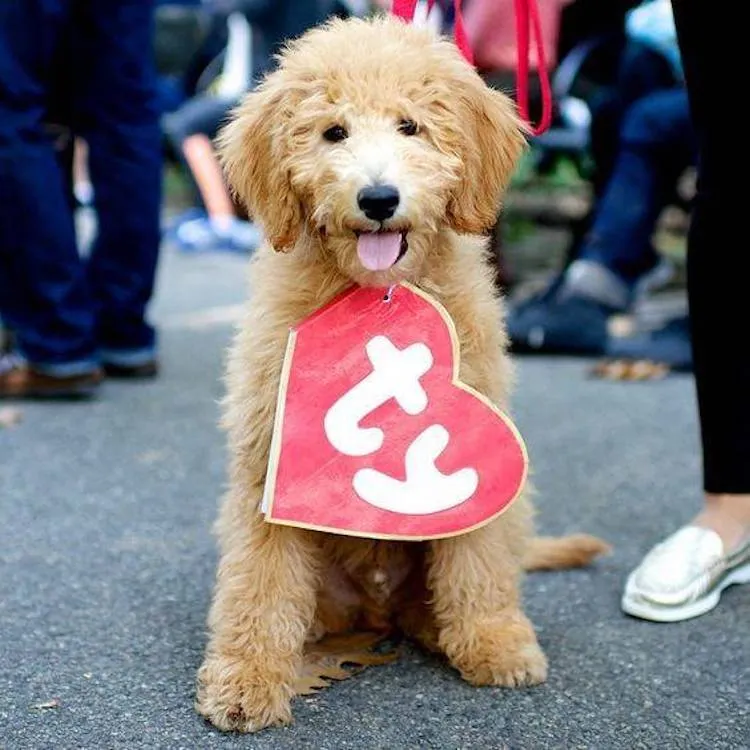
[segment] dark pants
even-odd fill
[[[678,82],[666,58],[639,42],[627,41],[622,49],[615,79],[611,85],[599,87],[595,92],[591,92],[590,106],[592,111],[591,140],[591,154],[594,165],[592,179],[595,195],[599,195],[608,181],[618,155],[620,135],[624,118],[633,104],[643,97],[657,91],[673,88]]]
[[[185,102],[176,110],[163,118],[163,128],[175,152],[181,153],[184,140],[195,134],[202,134],[214,141],[222,126],[228,121],[232,110],[239,102],[242,97],[234,97],[228,98],[205,94],[193,97]]]
[[[589,103],[592,115],[590,139],[590,151],[593,168],[590,178],[594,196],[593,205],[597,205],[607,186],[619,153],[619,143],[623,120],[630,108],[638,99],[660,90],[670,89],[678,84],[673,70],[665,57],[642,44],[632,40],[624,40],[616,55],[617,61],[611,80],[604,84],[587,80],[585,76],[576,86],[575,94]],[[595,214],[593,210],[580,220],[573,223],[571,239],[567,254],[568,263],[575,260],[581,249],[582,241],[590,229]]]
[[[743,131],[735,109],[726,110],[716,98],[717,81],[736,78],[747,67],[743,57],[745,28],[727,9],[703,0],[672,0],[687,82],[693,120],[698,138],[700,155],[698,187],[688,242],[688,286],[695,372],[703,446],[705,490],[714,493],[750,493],[750,353],[747,346],[747,309],[748,279],[744,271],[747,223],[747,202],[745,193],[735,182],[750,169],[747,149],[742,139]]]
[[[33,364],[53,374],[79,373],[94,366],[101,356],[115,362],[132,363],[154,354],[155,334],[143,317],[153,289],[160,236],[161,146],[152,51],[153,0],[3,0],[0,4],[0,313],[6,326],[15,332],[21,353]],[[81,260],[77,249],[68,187],[69,177],[62,167],[47,127],[51,119],[87,140],[99,231],[88,261]]]
[[[214,141],[221,128],[228,120],[233,109],[239,102],[241,97],[228,98],[207,94],[202,94],[189,99],[173,112],[163,116],[162,127],[174,154],[179,159],[192,186],[195,204],[203,206],[203,201],[189,165],[184,158],[184,141],[192,135],[201,134]]]
[[[687,167],[695,163],[696,151],[695,137],[691,125],[687,94],[681,87],[656,92],[641,98],[630,107],[623,120],[617,157],[608,182],[596,207],[592,225],[580,248],[579,257],[601,263],[616,273],[625,283],[632,283],[656,264],[657,258],[651,240],[659,216],[674,194],[677,180]]]

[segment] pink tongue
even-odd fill
[[[357,252],[363,266],[367,269],[373,271],[385,270],[394,265],[399,255],[401,244],[401,233],[395,232],[387,232],[383,233],[362,233],[359,237],[357,243]]]

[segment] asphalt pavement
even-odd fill
[[[623,579],[650,545],[688,519],[700,505],[700,471],[693,388],[690,376],[676,376],[659,382],[620,384],[588,380],[585,360],[525,359],[520,362],[514,417],[528,444],[538,491],[539,528],[547,534],[583,530],[608,538],[615,552],[588,570],[531,575],[525,585],[526,607],[551,662],[547,685],[518,691],[472,688],[431,657],[410,649],[396,664],[371,669],[316,696],[295,701],[295,725],[250,736],[222,735],[193,712],[194,678],[205,642],[205,619],[217,556],[210,528],[224,483],[225,451],[217,422],[223,357],[244,291],[244,259],[226,256],[165,256],[153,315],[161,327],[163,376],[151,383],[108,383],[96,402],[21,405],[23,422],[0,432],[0,749],[5,750],[288,748],[304,750],[419,750],[674,749],[738,750],[750,747],[750,587],[728,589],[715,612],[681,625],[656,625],[627,618],[618,608]]]

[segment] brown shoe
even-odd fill
[[[40,372],[19,358],[7,354],[0,356],[0,399],[41,399],[50,398],[73,399],[90,397],[94,395],[103,379],[103,373],[99,370],[79,375],[62,377],[50,375]]]
[[[123,365],[105,362],[103,366],[105,374],[109,377],[127,379],[147,379],[156,377],[159,372],[158,360],[153,359],[138,365]]]

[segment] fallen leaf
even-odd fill
[[[373,650],[384,640],[382,635],[371,633],[354,633],[328,637],[306,647],[303,666],[295,685],[295,694],[300,695],[311,695],[330,686],[332,682],[346,679],[359,673],[368,667],[390,663],[398,659],[399,655],[397,650],[381,652]]]
[[[22,421],[22,410],[12,407],[4,407],[0,409],[0,429],[13,427]]]
[[[60,702],[58,698],[54,698],[48,701],[34,705],[33,708],[37,710],[55,709],[60,707]]]
[[[591,368],[590,375],[595,378],[617,381],[645,381],[661,379],[669,375],[670,369],[666,364],[645,360],[605,360],[596,364]]]

